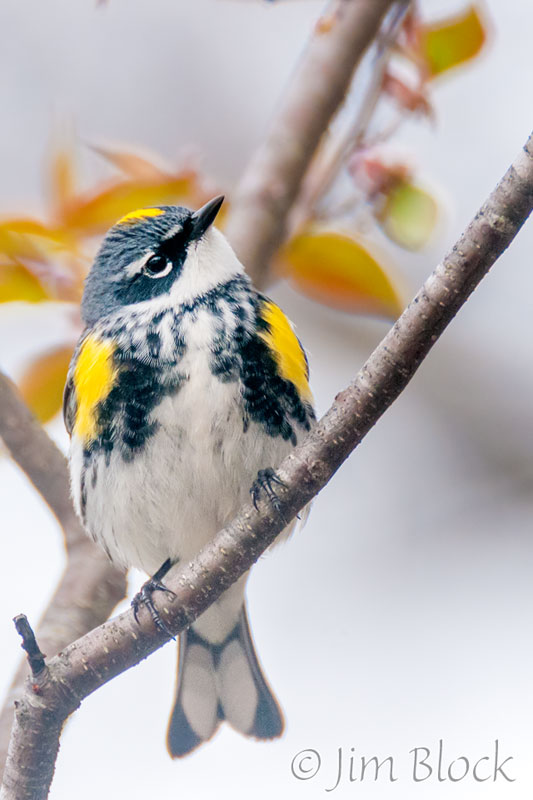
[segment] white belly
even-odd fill
[[[276,466],[293,446],[279,437],[271,438],[260,425],[252,422],[244,433],[242,408],[238,382],[223,383],[211,373],[206,359],[196,353],[194,371],[177,394],[165,397],[151,416],[160,426],[131,461],[124,461],[118,448],[114,449],[107,465],[103,453],[97,456],[94,486],[91,476],[87,481],[85,524],[92,537],[102,544],[114,561],[126,567],[134,566],[152,575],[167,558],[187,562],[230,520],[249,496],[249,491],[259,469]],[[73,437],[71,451],[72,470],[75,477],[82,465],[81,444]],[[73,476],[73,490],[76,498],[76,478]]]

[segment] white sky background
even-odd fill
[[[317,500],[305,530],[256,567],[248,590],[254,633],[264,668],[285,710],[288,726],[283,740],[272,744],[250,742],[224,727],[214,741],[183,762],[171,762],[163,745],[173,689],[176,650],[172,644],[89,698],[64,732],[51,799],[166,797],[271,798],[274,794],[314,800],[334,783],[338,747],[364,755],[395,756],[399,781],[340,785],[332,797],[466,799],[531,797],[533,786],[533,581],[532,496],[533,462],[531,320],[533,225],[531,221],[431,354],[408,389]],[[273,4],[235,0],[113,0],[97,10],[91,0],[4,1],[0,8],[0,212],[41,212],[43,163],[53,125],[70,118],[80,138],[89,142],[146,146],[172,161],[184,146],[193,145],[205,158],[206,167],[229,189],[261,136],[321,5],[313,0],[280,0]],[[453,242],[519,150],[531,127],[533,6],[525,0],[487,1],[497,36],[484,58],[434,89],[437,128],[421,122],[406,125],[396,141],[411,152],[423,178],[445,199],[439,237],[425,253],[415,255],[391,251],[413,290]],[[21,651],[10,618],[23,610],[36,622],[54,587],[64,559],[55,523],[18,470],[6,460],[0,462],[1,522],[0,555],[0,681],[6,687]],[[313,386],[322,413],[386,331],[386,323],[331,312],[278,285],[272,293],[296,323],[310,354]],[[498,737],[503,754],[513,756],[514,783],[412,783],[408,777],[409,750],[420,745],[434,749],[441,737],[451,757],[488,755]],[[0,313],[0,364],[15,373],[23,355],[64,335],[63,318],[11,308]],[[292,756],[306,747],[321,751],[322,770],[313,781],[299,782],[290,774]],[[453,7],[443,0],[421,0],[430,16]],[[95,156],[84,155],[86,177],[104,173]],[[52,432],[65,443],[59,421]]]

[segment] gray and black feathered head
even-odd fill
[[[116,223],[106,236],[86,280],[82,304],[82,314],[85,324],[90,327],[100,319],[124,307],[150,301],[172,293],[175,304],[189,299],[243,270],[224,236],[211,227],[222,204],[224,197],[215,198],[195,212],[181,206],[162,206],[142,209],[129,213]]]

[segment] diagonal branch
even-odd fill
[[[444,258],[349,386],[337,396],[335,402],[310,435],[283,463],[278,472],[286,487],[280,491],[281,509],[284,519],[291,519],[326,483],[408,383],[433,345],[498,257],[507,248],[533,209],[533,133],[522,151],[450,253]],[[64,721],[89,694],[163,645],[167,639],[145,618],[138,627],[130,610],[85,635],[47,663],[47,668],[27,682],[24,696],[18,704],[2,789],[1,800],[41,800],[47,796]],[[171,630],[178,634],[250,567],[286,524],[269,504],[262,504],[258,513],[250,504],[169,584],[177,596],[159,609]]]
[[[68,471],[64,456],[47,434],[24,403],[15,386],[4,374],[0,373],[0,436],[15,462],[21,467],[57,518],[63,530],[66,547],[82,538],[83,534],[70,499]]]
[[[298,194],[305,173],[325,131],[344,98],[350,85],[353,73],[370,42],[374,40],[384,15],[393,4],[393,0],[331,0],[323,16],[327,24],[317,26],[305,50],[281,107],[263,143],[254,154],[236,190],[226,228],[227,235],[252,279],[259,287],[265,283],[271,258],[284,239],[288,214]]]

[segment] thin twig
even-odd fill
[[[36,638],[27,618],[24,614],[19,614],[13,620],[17,631],[22,639],[22,647],[26,653],[29,666],[33,677],[38,676],[45,668],[45,656],[41,651],[37,643]]]
[[[331,0],[324,14],[327,24],[318,25],[307,46],[282,105],[263,143],[254,154],[236,190],[226,228],[227,235],[256,285],[265,285],[271,258],[285,236],[288,213],[298,195],[303,177],[326,129],[343,100],[350,85],[353,73],[364,52],[377,33],[382,19],[395,0]]]
[[[314,217],[318,203],[325,197],[339,173],[349,154],[364,146],[367,131],[382,93],[383,78],[389,62],[391,51],[410,6],[410,0],[399,0],[393,8],[377,40],[375,57],[366,91],[355,118],[351,124],[330,142],[324,144],[323,151],[319,153],[304,180],[298,200],[289,218],[288,226],[290,234],[294,233],[310,219]]]
[[[351,385],[337,396],[335,402],[308,437],[285,460],[276,473],[284,484],[278,493],[284,518],[291,520],[327,482],[409,382],[426,355],[498,257],[507,248],[533,209],[533,133],[522,151],[450,253],[436,269],[360,371]],[[43,800],[47,796],[63,723],[85,697],[123,671],[136,664],[168,640],[144,614],[138,627],[131,610],[90,632],[47,663],[51,679],[42,687],[36,704],[30,685],[18,705],[0,799],[5,800]],[[257,512],[251,503],[201,551],[197,558],[167,583],[176,596],[158,601],[158,609],[175,635],[184,629],[248,569],[285,526],[278,513],[269,503],[262,502]]]

